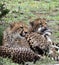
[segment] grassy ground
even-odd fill
[[[45,60],[41,60],[36,62],[36,64],[33,64],[33,62],[29,63],[31,62],[28,62],[29,65],[47,65],[48,63],[48,65],[57,63],[57,62],[50,60],[52,59],[46,58]],[[11,59],[6,58],[2,59],[4,58],[0,58],[0,65],[3,65],[1,64],[6,65],[19,65],[20,64],[15,63],[13,63]],[[21,63],[20,65],[23,65]]]
[[[29,22],[29,21],[34,20],[34,19],[39,17],[42,18],[47,18],[45,19],[49,20],[49,24],[48,22],[50,29],[51,27],[52,33],[53,31],[52,37],[53,41],[59,43],[59,25],[58,27],[59,23],[59,0],[47,0],[49,1],[45,0],[38,1],[34,0],[0,0],[0,3],[5,3],[6,4],[6,8],[10,10],[10,11],[6,16],[2,18],[2,21],[7,22],[20,21],[20,20],[26,22],[27,25]],[[46,65],[50,64],[51,65],[50,63],[52,63],[52,64],[56,62],[49,60],[49,58],[45,59],[47,60],[40,61],[35,64],[38,65]],[[3,63],[3,65],[19,65],[14,63],[9,59],[5,59],[1,58],[1,63]],[[6,28],[0,25],[0,42],[1,44],[2,35],[2,31]],[[34,65],[32,64],[30,63],[30,65]]]
[[[59,20],[59,2],[55,1],[48,0],[48,2],[45,2],[44,0],[37,2],[39,1],[29,0],[24,1],[26,0],[13,0],[15,1],[11,0],[1,0],[2,3],[5,3],[7,8],[11,10],[10,11],[9,14],[5,15],[7,16],[2,19],[6,22],[10,22],[14,21],[25,20],[23,21],[28,22],[33,19],[34,19],[39,16],[39,17],[43,18],[43,17],[48,19],[51,20]]]

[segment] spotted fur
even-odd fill
[[[40,55],[41,54],[42,55],[43,54],[47,51],[49,50],[50,41],[49,43],[46,38],[43,36],[37,33],[33,33],[33,32],[29,34],[27,34],[26,38],[32,50],[36,52],[38,51]]]
[[[28,28],[26,24],[22,22],[14,22],[12,23],[11,23],[9,27],[3,32],[3,45],[6,46],[10,46],[14,47],[18,46],[16,47],[21,46],[26,46],[27,48],[28,44],[25,38],[25,36],[28,31]]]
[[[46,55],[46,52],[49,52],[49,50],[52,50],[49,48],[50,47],[50,42],[51,42],[51,40],[49,40],[49,43],[46,36],[45,36],[47,33],[46,33],[47,29],[45,30],[44,28],[47,28],[46,20],[44,19],[39,18],[34,20],[34,21],[30,22],[31,25],[30,30],[28,29],[28,26],[22,22],[15,22],[10,24],[10,27],[9,27],[4,31],[4,33],[3,33],[3,44],[4,46],[11,47],[11,48],[18,48],[20,47],[23,48],[24,46],[25,48],[29,48],[35,52],[35,55],[37,53],[41,54],[42,56],[44,54]],[[43,31],[44,33],[43,33],[44,35],[41,35],[41,34],[37,33],[38,30],[40,27],[45,27],[43,28],[44,29],[44,31]],[[29,32],[31,32],[30,34]],[[48,37],[49,38],[49,36]],[[53,55],[53,54],[51,56]],[[42,32],[41,33],[42,33]],[[48,32],[49,33],[49,32]],[[46,33],[46,34],[45,33]],[[12,51],[11,51],[12,52]],[[25,52],[24,52],[25,53]],[[54,56],[53,57],[54,57]]]
[[[52,42],[54,43],[51,45],[50,44],[49,53],[49,57],[53,60],[59,61],[59,51],[58,53],[59,49],[59,48],[56,43]]]
[[[45,29],[46,31],[47,27],[47,23],[46,19],[42,18],[44,19],[39,18],[35,19],[35,20],[30,22],[30,30],[29,28],[30,32],[37,32],[42,33],[43,30],[43,33]],[[39,30],[40,28],[40,32]],[[42,28],[42,31],[41,30]]]
[[[30,49],[28,48],[21,48],[23,47],[16,48],[10,47],[0,46],[0,56],[5,57],[3,58],[7,57],[10,58],[15,62],[21,64],[22,63],[24,65],[25,62],[34,62],[34,63],[41,58],[41,56],[35,53]]]

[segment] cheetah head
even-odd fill
[[[36,19],[35,20],[30,22],[30,32],[37,32],[41,34],[42,34],[47,30],[48,30],[47,22],[46,19],[42,18],[44,19],[38,18]]]
[[[17,33],[18,32],[21,36],[25,36],[26,34],[27,32],[28,34],[28,26],[23,22],[14,22],[10,24],[10,27],[11,33]]]

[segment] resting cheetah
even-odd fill
[[[46,29],[47,31],[47,24],[46,19],[42,18],[44,19],[39,18],[35,19],[35,20],[30,22],[30,27],[29,31],[32,32],[36,32],[43,33]]]
[[[25,38],[25,35],[27,34],[28,31],[28,26],[25,23],[22,22],[14,22],[10,24],[10,26],[3,32],[3,44],[4,46],[13,46],[16,47],[16,46],[26,46],[27,48],[28,44]],[[26,46],[27,45],[27,46]]]
[[[48,42],[48,39],[44,36],[42,36],[42,35],[35,32],[33,33],[34,32],[31,33],[26,35],[26,38],[29,44],[31,49],[35,52],[37,52],[42,55],[43,54],[47,51],[49,50],[49,45],[51,44],[49,40]]]
[[[34,62],[34,64],[37,60],[41,59],[41,56],[35,53],[30,49],[29,48],[25,48],[21,47],[17,48],[10,47],[0,46],[0,56],[5,58],[6,57],[10,58],[15,62],[21,64],[23,64],[24,65],[26,61],[27,62]],[[27,65],[28,65],[28,64],[27,63]]]
[[[55,44],[54,41],[52,45],[50,45],[49,52],[49,57],[53,60],[59,61],[59,48],[56,43]]]

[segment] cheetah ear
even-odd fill
[[[10,24],[10,28],[14,28],[13,27],[15,23],[15,22],[11,23]]]
[[[43,20],[46,20],[44,17]]]
[[[42,19],[46,21],[46,19],[44,18]]]
[[[34,25],[34,22],[32,21],[31,20],[30,24],[33,28]]]

